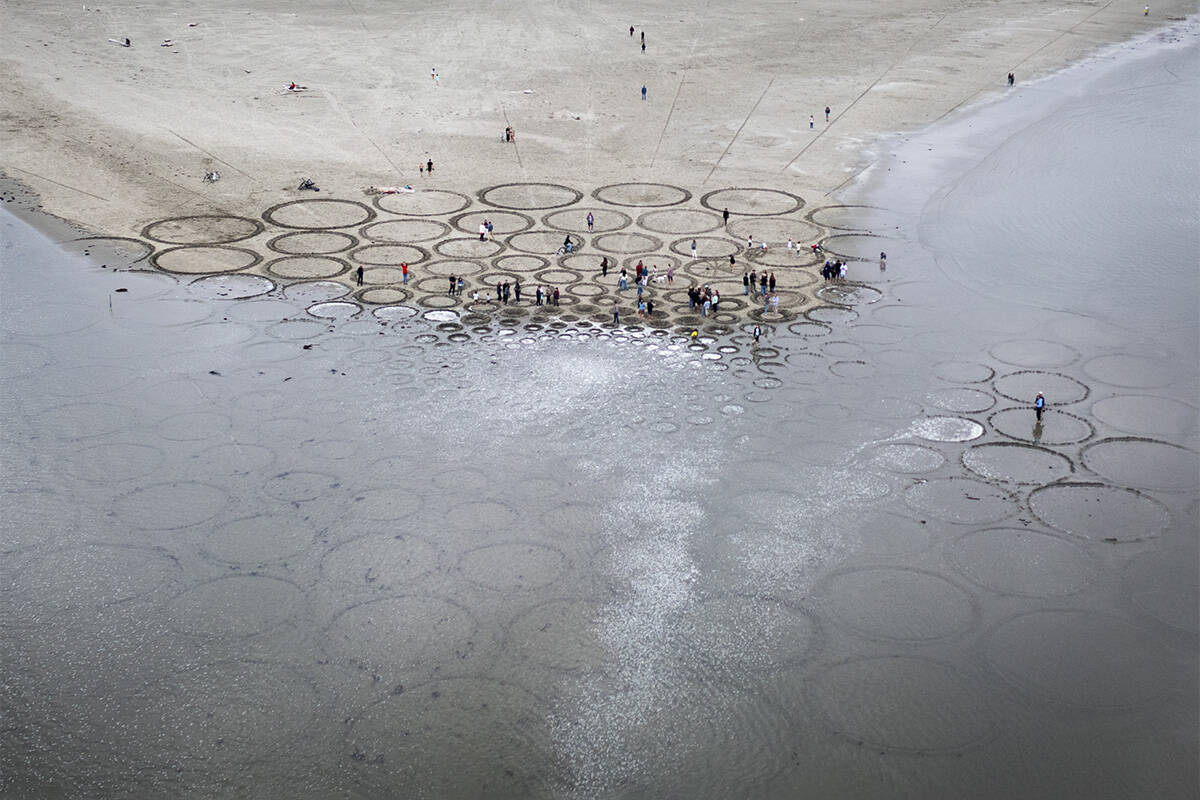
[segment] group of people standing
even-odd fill
[[[845,282],[847,265],[839,259],[835,261],[827,259],[822,268],[821,274],[827,284],[833,282]]]
[[[485,218],[480,222],[478,230],[479,240],[483,241],[492,239],[493,228],[493,224],[490,220]]]

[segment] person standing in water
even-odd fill
[[[1041,423],[1045,408],[1045,399],[1042,392],[1038,392],[1035,400],[1034,407],[1037,421]]]

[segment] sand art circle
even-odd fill
[[[1044,392],[1050,404],[1055,405],[1075,403],[1087,398],[1090,390],[1087,386],[1075,379],[1062,374],[1035,370],[1021,370],[997,377],[992,385],[1000,395],[1015,402],[1025,402],[1032,403],[1038,392]]]
[[[268,273],[279,278],[297,280],[325,279],[339,276],[351,270],[351,265],[345,260],[330,256],[311,256],[305,255],[279,258],[267,263],[264,267]]]
[[[162,548],[89,543],[55,550],[53,558],[39,558],[22,570],[11,583],[37,589],[35,603],[58,609],[95,609],[147,597],[170,587],[184,576],[178,560]]]
[[[397,243],[401,244],[431,241],[449,235],[452,229],[447,223],[438,220],[424,219],[384,219],[369,224],[360,229],[359,234],[368,241],[378,243]]]
[[[1146,395],[1117,395],[1099,400],[1092,407],[1092,414],[1102,422],[1124,432],[1157,436],[1186,437],[1195,436],[1200,416],[1195,406],[1171,398]]]
[[[851,283],[826,284],[814,292],[815,297],[824,302],[841,305],[868,305],[880,301],[884,295],[878,290],[869,286]],[[854,327],[854,336],[861,341],[876,344],[892,345],[904,340],[906,333],[886,325],[865,323]],[[817,281],[817,275],[813,273],[803,273],[809,280],[808,286]]]
[[[117,516],[132,527],[146,531],[172,531],[199,524],[211,519],[229,506],[230,495],[221,488],[194,481],[178,481],[152,484],[137,488],[116,498],[113,502],[112,507]]]
[[[853,322],[859,318],[859,312],[847,307],[822,306],[805,311],[804,316],[811,321],[819,323],[840,323]]]
[[[368,266],[399,266],[404,263],[412,265],[422,262],[430,257],[429,251],[424,248],[415,245],[401,244],[367,244],[352,251],[345,257],[352,262]]]
[[[768,252],[780,252],[794,259],[793,263],[814,263],[814,254],[809,246],[823,235],[821,229],[798,217],[766,217],[759,218],[732,220],[726,228],[726,233],[740,241],[752,237],[756,248],[762,243],[768,243]],[[789,251],[785,244],[790,238],[793,242],[793,249]]]
[[[592,246],[600,250],[616,254],[649,253],[659,250],[662,246],[662,241],[656,237],[644,233],[628,232],[618,232],[596,235],[591,241]]]
[[[908,443],[878,445],[869,452],[870,464],[875,467],[893,472],[908,474],[929,472],[938,469],[947,461],[942,453],[930,447]]]
[[[616,232],[632,225],[632,218],[625,213],[611,209],[580,207],[557,211],[542,216],[542,223],[549,228],[565,232],[596,234]],[[592,230],[588,231],[587,218],[588,214],[592,214],[593,222]]]
[[[400,482],[385,486],[376,486],[355,492],[350,500],[348,510],[355,518],[375,522],[391,522],[410,518],[423,507],[423,498]],[[380,462],[375,462],[368,471],[373,476],[381,479],[386,476],[387,470]],[[393,478],[409,477],[405,471],[399,470]]]
[[[487,239],[481,240],[476,237],[458,237],[438,241],[433,247],[434,252],[444,257],[450,258],[481,259],[489,258],[496,255],[504,250],[504,245],[499,241]]]
[[[473,260],[459,259],[446,259],[431,262],[422,266],[422,272],[444,279],[438,290],[443,291],[448,290],[448,276],[453,275],[460,277],[469,277],[479,275],[484,269],[482,264]]]
[[[559,672],[573,672],[583,670],[604,660],[604,648],[593,629],[597,612],[595,603],[557,598],[538,605],[521,614],[510,624],[505,646],[514,652],[521,663],[530,663]]]
[[[978,524],[998,522],[1018,511],[1017,498],[1008,491],[984,482],[968,478],[945,478],[929,480],[909,487],[904,492],[906,504],[913,508],[937,519],[958,524]]]
[[[1015,442],[990,442],[971,446],[962,452],[961,461],[965,468],[985,479],[1024,485],[1040,485],[1069,477],[1074,473],[1074,466],[1067,457],[1046,448]]]
[[[469,196],[458,192],[442,189],[422,189],[411,192],[401,192],[375,196],[372,201],[376,209],[393,214],[407,216],[439,216],[455,214],[469,207],[473,201]]]
[[[226,437],[233,426],[233,418],[227,414],[208,411],[187,411],[171,415],[161,420],[152,427],[159,437],[168,441],[179,442],[200,441],[217,437]]]
[[[355,201],[330,198],[313,198],[285,202],[271,207],[261,214],[264,220],[278,227],[303,230],[310,230],[344,228],[362,225],[374,219],[376,215],[375,210],[366,204]]]
[[[1062,367],[1075,362],[1080,358],[1080,353],[1070,346],[1053,341],[1017,339],[1003,342],[991,347],[990,354],[999,361],[1021,367],[1038,368],[1051,368]]]
[[[79,254],[95,261],[101,262],[101,266],[122,269],[126,269],[148,258],[155,250],[154,245],[140,239],[116,236],[84,236],[58,245],[66,251]]]
[[[995,370],[983,363],[968,361],[942,361],[934,365],[933,374],[939,379],[949,383],[969,384],[987,382],[995,376]]]
[[[878,260],[879,253],[901,243],[897,240],[875,234],[863,233],[851,233],[847,234],[833,234],[820,242],[827,254],[843,261],[856,261],[861,262]]]
[[[1162,550],[1145,553],[1134,558],[1126,566],[1122,575],[1122,583],[1129,593],[1129,600],[1137,610],[1164,624],[1184,632],[1194,638],[1200,630],[1200,594],[1196,583],[1195,551]]]
[[[935,390],[926,395],[925,399],[932,405],[944,410],[959,413],[983,413],[994,407],[997,399],[992,395],[984,391],[967,387],[954,387]]]
[[[973,681],[949,665],[919,657],[898,655],[860,658],[833,665],[814,676],[800,681],[808,703],[839,736],[856,744],[867,744],[873,749],[915,754],[952,754],[983,746],[994,737],[994,716],[986,693]],[[886,696],[890,702],[882,704],[874,700]],[[939,713],[931,714],[929,709],[939,709]],[[864,692],[863,687],[872,687],[871,692]]]
[[[105,443],[82,448],[74,448],[66,457],[63,466],[65,472],[72,477],[81,480],[105,483],[118,483],[148,475],[156,471],[166,458],[161,448],[141,444],[125,443]]]
[[[267,326],[263,332],[268,336],[285,341],[301,341],[319,336],[327,330],[327,326],[314,320],[298,319],[287,319]]]
[[[699,201],[702,206],[719,213],[728,207],[730,214],[750,216],[776,216],[792,213],[802,208],[806,202],[798,196],[783,190],[759,188],[726,188],[711,191],[702,196]]]
[[[225,522],[209,532],[201,546],[201,552],[212,559],[228,564],[241,564],[252,566],[287,562],[305,553],[313,545],[318,533],[304,518],[277,512],[269,512]]]
[[[262,296],[276,289],[276,284],[268,278],[256,275],[234,273],[205,276],[195,279],[188,284],[189,293],[205,299],[235,299],[239,300]]]
[[[1125,354],[1111,354],[1091,358],[1082,365],[1083,371],[1090,377],[1116,387],[1145,389],[1160,388],[1168,385],[1178,378],[1178,369],[1166,359],[1150,358]]]
[[[183,634],[223,639],[254,637],[277,627],[296,615],[305,604],[304,593],[291,581],[260,575],[235,575],[219,578],[194,586],[175,596],[165,607],[168,627]]]
[[[1086,467],[1102,477],[1116,484],[1127,487],[1165,491],[1185,491],[1195,488],[1200,471],[1200,456],[1194,451],[1172,443],[1137,437],[1116,437],[1099,440],[1086,446],[1081,452],[1081,461]]]
[[[335,658],[353,663],[373,673],[395,680],[414,667],[440,659],[452,652],[469,649],[479,630],[479,622],[469,610],[455,602],[435,596],[406,594],[370,600],[353,605],[337,614],[325,630],[325,647]],[[387,575],[370,565],[362,564],[363,574]]]
[[[573,270],[557,267],[553,267],[534,274],[534,279],[538,282],[544,282],[551,285],[559,285],[575,283],[581,280],[582,276]]]
[[[534,590],[550,585],[562,577],[568,565],[566,557],[561,550],[534,542],[506,542],[470,550],[462,554],[458,561],[458,569],[466,580],[487,588],[505,592]]]
[[[264,494],[276,500],[295,503],[310,501],[326,495],[342,486],[341,480],[335,475],[323,472],[298,470],[278,474],[264,481],[261,488]]]
[[[736,685],[756,680],[764,674],[793,667],[811,657],[818,634],[817,625],[804,610],[770,597],[737,595],[707,597],[688,606],[679,619],[680,628],[687,631],[686,644],[696,662],[705,665],[705,678]]]
[[[251,238],[264,230],[263,224],[257,220],[229,215],[194,215],[160,220],[145,226],[141,232],[141,236],[156,242],[178,245],[209,245],[226,244]]]
[[[1032,695],[1077,707],[1104,710],[1115,710],[1146,704],[1162,696],[1168,685],[1161,677],[1172,672],[1173,657],[1164,650],[1152,633],[1113,615],[1083,610],[1045,609],[1022,614],[1002,623],[993,630],[985,645],[984,654],[989,665],[1003,677]]]
[[[519,252],[537,255],[558,255],[563,247],[565,238],[561,232],[540,230],[523,232],[511,235],[505,239],[505,245]],[[584,244],[583,238],[576,234],[568,234],[572,242],[574,250],[578,252]]]
[[[551,263],[549,259],[538,255],[522,254],[511,254],[494,259],[493,264],[494,268],[506,273],[513,272],[533,272],[548,267]]]
[[[345,301],[330,301],[313,304],[306,309],[307,313],[315,317],[334,320],[346,320],[358,315],[363,309],[356,303]],[[322,349],[328,348],[334,340],[327,340],[321,344]]]
[[[480,225],[487,219],[492,225],[492,236],[497,235],[503,236],[525,231],[534,227],[535,221],[533,217],[514,211],[494,210],[488,210],[467,212],[453,216],[450,220],[450,224],[455,229],[472,235],[478,240]]]
[[[930,642],[951,637],[969,630],[979,623],[979,607],[971,594],[936,573],[896,567],[860,567],[834,573],[823,580],[818,593],[817,608],[851,630],[866,638],[912,642]]]
[[[702,234],[717,230],[723,227],[723,222],[720,216],[707,211],[682,208],[668,208],[642,213],[637,220],[638,226],[646,230],[669,235]]]
[[[1055,529],[1093,541],[1122,542],[1134,542],[1156,537],[1166,529],[1171,520],[1170,512],[1161,502],[1137,490],[1090,482],[1064,483],[1041,486],[1030,494],[1028,504],[1031,511],[1044,523]]]
[[[192,245],[165,249],[157,252],[150,256],[150,262],[154,267],[163,271],[178,274],[209,274],[241,271],[255,266],[262,260],[262,256],[255,251],[244,248],[230,247],[218,245]]]
[[[914,435],[927,441],[944,442],[965,442],[978,438],[983,435],[985,429],[982,425],[968,418],[952,416],[921,417],[910,425],[910,432]]]
[[[997,432],[1006,437],[1026,443],[1048,445],[1074,444],[1088,440],[1095,435],[1094,427],[1084,418],[1053,408],[1045,412],[1042,422],[1038,423],[1031,405],[1026,407],[1012,407],[993,412],[986,422]]]
[[[493,207],[518,210],[538,210],[560,208],[575,204],[583,197],[583,193],[573,188],[559,184],[532,182],[522,182],[497,185],[480,191],[477,196],[480,202]]]
[[[1071,595],[1081,590],[1098,576],[1098,568],[1084,549],[1074,542],[1059,535],[1024,528],[998,527],[968,532],[951,542],[946,549],[948,559],[958,572],[974,584],[1006,596],[1045,598]]]
[[[606,185],[595,189],[591,195],[594,199],[607,204],[624,207],[647,208],[679,205],[691,199],[692,193],[682,188],[665,184],[653,183],[630,182]]]
[[[669,244],[669,248],[674,254],[691,259],[691,246],[694,241],[697,247],[697,259],[701,260],[712,259],[728,259],[729,256],[738,254],[741,250],[740,245],[730,239],[708,236],[699,236],[695,237],[677,239]]]
[[[892,212],[882,208],[868,205],[830,205],[812,209],[805,217],[814,223],[833,230],[854,231],[868,231],[879,228],[893,228],[899,226],[899,221]]]
[[[811,321],[801,321],[789,324],[787,329],[794,334],[806,338],[815,338],[827,336],[831,333],[832,329],[829,325],[824,323]]]
[[[334,231],[293,231],[277,236],[266,243],[268,249],[286,255],[326,255],[346,250],[358,244],[358,239],[350,234]]]

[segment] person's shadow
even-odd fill
[[[1043,422],[1039,420],[1035,422],[1035,423],[1032,429],[1032,438],[1035,443],[1040,443],[1040,441],[1044,431]]]

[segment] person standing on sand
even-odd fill
[[[448,293],[452,296],[455,294],[456,286],[457,283],[455,274],[451,274],[448,279],[449,285]]]
[[[615,300],[612,305],[613,324],[614,326],[619,325],[619,308],[618,304]]]
[[[645,84],[641,88],[641,95],[642,101],[645,101],[647,96],[647,88]]]
[[[602,277],[606,277],[609,265],[607,256],[602,258],[601,267]]]
[[[750,283],[748,274],[744,272],[743,275],[743,279],[744,295],[749,296],[749,285]]]
[[[654,308],[654,304],[653,300],[648,300],[646,304],[646,314],[647,318],[653,317]]]
[[[762,295],[766,295],[768,286],[768,275],[765,270],[760,276],[760,292]]]
[[[553,292],[553,301],[555,306],[559,306],[560,295],[558,287],[556,287]]]
[[[434,166],[432,160],[428,159],[426,165],[426,170],[427,174],[431,175],[434,170]]]
[[[631,38],[633,37],[635,30],[634,26],[631,25],[629,29],[629,34]]]
[[[691,243],[691,258],[693,261],[696,260],[697,254],[697,242],[694,238]]]
[[[751,291],[755,291],[757,287],[757,275],[756,271],[752,269],[749,275],[749,287]]]
[[[1010,72],[1007,76],[1008,87],[1013,87],[1015,80],[1015,73]]]
[[[409,271],[407,262],[402,262],[401,268],[402,270],[402,283],[407,284],[409,280]]]
[[[594,217],[592,212],[588,212],[586,219],[587,226],[588,232],[594,232]]]
[[[729,208],[725,207],[722,213],[723,223],[726,227],[729,221],[730,215]]]
[[[493,236],[493,229],[494,227],[492,221],[489,219],[485,219],[484,223],[486,228],[488,240],[492,240]]]
[[[815,126],[815,120],[813,115],[810,115],[809,121],[810,125],[810,129],[813,129]]]
[[[1045,408],[1045,400],[1042,392],[1038,392],[1035,400],[1034,407],[1036,419],[1039,423],[1042,420]]]
[[[827,124],[830,120],[830,117],[831,111],[830,107],[827,105],[825,108],[825,117]]]
[[[356,271],[356,282],[359,287],[363,286],[364,276],[364,267],[360,265]]]
[[[643,36],[641,43],[641,52],[644,54],[646,50],[646,46],[644,38],[644,33]]]
[[[879,264],[880,270],[886,270],[887,255],[885,251],[881,251]]]
[[[672,265],[668,267],[667,274],[667,280],[668,284],[673,284],[675,269],[673,263]]]
[[[757,348],[761,334],[761,327],[756,324],[753,330],[753,347]]]
[[[772,271],[769,276],[769,280],[768,283],[770,291],[774,293],[776,286],[776,277]]]

